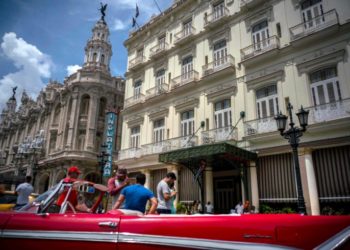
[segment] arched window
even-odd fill
[[[312,97],[314,105],[321,105],[327,103],[335,102],[342,99],[336,67],[328,68],[316,71],[310,74],[310,78],[311,86]]]
[[[58,125],[60,118],[61,106],[59,103],[56,107],[54,114],[53,123],[54,125]]]
[[[276,84],[274,84],[269,86],[256,90],[256,95],[257,111],[258,117],[259,119],[275,115],[277,115],[277,114],[279,110],[278,101],[277,88]]]
[[[100,62],[103,64],[105,64],[105,55],[103,54],[102,53]]]
[[[93,56],[93,62],[97,62],[97,53],[94,53]]]
[[[99,112],[99,117],[102,118],[100,117],[105,117],[106,105],[107,102],[105,98],[104,97],[100,99]]]
[[[83,96],[81,103],[81,107],[80,114],[83,115],[88,115],[89,108],[90,98],[88,95],[84,95],[86,96]]]

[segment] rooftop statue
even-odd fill
[[[16,86],[12,88],[13,93],[12,98],[13,99],[15,99],[15,97],[17,86]]]
[[[101,15],[101,19],[104,21],[102,22],[106,21],[104,20],[106,8],[107,8],[107,4],[99,3],[101,4],[101,8],[98,10],[100,10],[102,17]]]

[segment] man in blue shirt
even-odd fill
[[[145,209],[147,201],[149,200],[151,204],[151,207],[148,213],[150,214],[154,214],[156,210],[157,206],[157,200],[152,192],[146,188],[144,186],[146,180],[146,176],[141,173],[136,176],[136,184],[124,188],[121,193],[118,199],[113,208],[114,209],[119,209],[122,204],[125,200],[124,209],[136,210],[145,213]]]

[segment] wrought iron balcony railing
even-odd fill
[[[145,62],[145,56],[137,56],[137,57],[129,61],[129,69],[131,69],[137,66],[138,65],[143,64],[141,63]]]
[[[233,56],[229,55],[227,55],[212,62],[203,66],[202,68],[203,70],[203,75],[206,76],[221,70],[229,67],[233,67],[234,69],[234,60]]]
[[[347,99],[345,99],[334,102],[329,103],[315,106],[311,107],[305,108],[305,110],[309,110],[309,125],[324,122],[331,121],[344,118],[349,118],[350,116],[350,98]]]
[[[125,108],[135,105],[139,103],[141,103],[145,101],[145,95],[143,94],[137,94],[139,95],[135,95],[129,98],[125,99],[124,105],[124,109]]]
[[[169,91],[169,85],[165,83],[162,83],[161,85],[151,88],[146,91],[146,99],[149,99],[163,94]],[[156,84],[157,86],[157,83]]]
[[[238,133],[237,128],[235,128],[232,126],[228,126],[226,127],[218,128],[206,131],[204,131],[201,133],[202,137],[202,140],[203,144],[207,144],[212,143],[223,141],[233,140],[237,141],[238,139]]]
[[[188,84],[192,82],[198,81],[199,77],[199,73],[196,71],[193,70],[183,74],[182,75],[172,79],[171,87],[172,89]]]
[[[192,26],[188,27],[183,29],[179,32],[175,34],[175,44],[180,43],[193,35],[196,33],[196,29]]]
[[[168,50],[169,46],[168,43],[164,42],[162,42],[158,44],[150,49],[150,55],[151,57],[161,54],[167,50]]]
[[[255,43],[249,46],[242,49],[241,50],[241,59],[244,60],[248,59],[274,49],[279,48],[280,44],[279,42],[279,38],[277,36],[273,36],[258,42],[260,43]]]
[[[133,158],[137,158],[141,157],[142,153],[142,149],[140,148],[127,148],[129,149],[120,150],[118,155],[118,159],[120,160]]]
[[[276,122],[273,115],[268,117],[262,118],[248,121],[244,122],[245,134],[245,136],[249,136],[257,134],[265,133],[270,132],[275,132],[277,131],[277,127]]]
[[[298,39],[309,35],[309,34],[317,32],[334,25],[339,24],[338,14],[337,14],[336,10],[332,10],[327,12],[314,18],[307,21],[299,24],[291,28],[290,29],[291,40],[293,41]]]
[[[222,7],[224,8],[217,9],[207,16],[204,17],[204,27],[208,27],[212,26],[217,23],[219,23],[219,20],[225,19],[224,18],[229,16],[229,9],[226,7]]]

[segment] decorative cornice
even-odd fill
[[[176,102],[175,105],[176,112],[182,112],[195,107],[199,105],[199,100],[198,98],[190,97],[186,97]]]
[[[280,65],[276,65],[273,67],[266,68],[262,70],[252,73],[246,75],[245,77],[245,81],[249,90],[252,89],[256,89],[272,82],[276,82],[282,80],[284,76],[284,64],[278,64]]]
[[[170,109],[166,108],[161,107],[161,108],[154,110],[150,111],[148,115],[150,119],[150,120],[154,121],[152,120],[158,120],[156,119],[162,118],[168,115],[169,111],[169,110]]]

